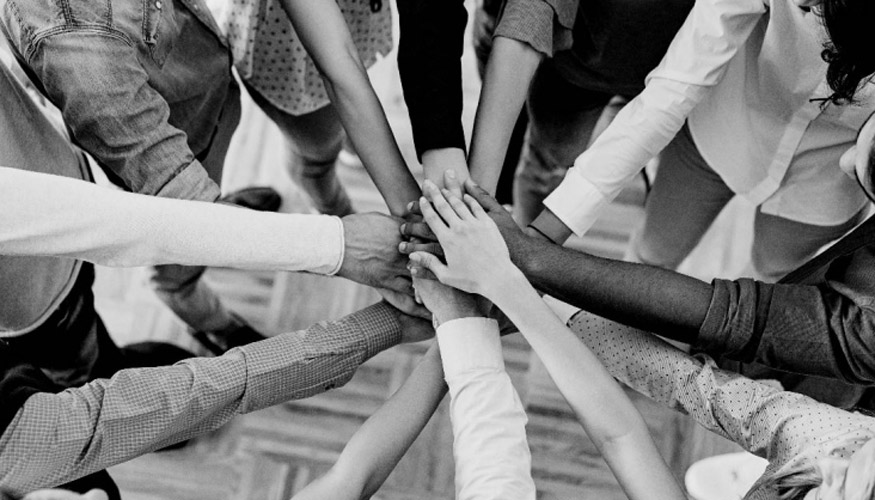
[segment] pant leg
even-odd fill
[[[607,94],[585,90],[570,84],[557,73],[551,62],[545,61],[538,70],[533,81],[527,104],[529,122],[520,162],[516,173],[514,195],[514,217],[520,224],[527,225],[543,210],[543,201],[559,184],[574,161],[585,149],[604,107],[612,96]]]
[[[633,238],[630,250],[630,259],[674,270],[698,243],[719,213],[734,195],[717,173],[708,166],[695,145],[686,124],[662,153],[660,163],[653,186],[645,205],[645,219],[642,229]]]
[[[288,169],[291,176],[310,198],[315,208],[322,213],[341,216],[354,212],[350,198],[337,177],[336,168],[336,160],[343,146],[344,132],[335,108],[330,104],[313,112],[301,115],[292,115],[278,109],[251,87],[247,87],[253,100],[278,127],[284,136],[289,153]]]
[[[752,253],[752,266],[757,279],[770,282],[775,282],[813,257],[819,249],[841,237],[865,218],[867,208],[863,209],[846,222],[838,225],[828,226],[811,225],[764,213],[758,206],[754,223],[754,239]]]

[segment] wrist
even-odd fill
[[[495,274],[496,278],[487,285],[482,292],[482,295],[498,306],[503,309],[508,300],[509,300],[524,287],[530,286],[525,276],[520,269],[512,265],[507,269]]]

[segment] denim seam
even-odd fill
[[[22,34],[22,38],[26,38],[26,44],[22,43],[25,45],[30,46],[34,35],[34,31],[32,27],[24,23],[17,4],[14,1],[7,4],[11,12],[15,19]]]
[[[81,33],[92,34],[114,38],[120,40],[133,48],[137,48],[128,36],[116,29],[98,24],[90,23],[74,26],[57,26],[43,31],[38,34],[29,45],[27,52],[25,54],[25,59],[28,63],[32,62],[33,55],[43,41],[52,36],[70,33],[75,34]]]

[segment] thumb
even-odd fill
[[[410,254],[409,258],[412,262],[431,271],[438,279],[439,281],[443,282],[449,268],[444,264],[433,254],[420,251]]]
[[[465,191],[477,201],[488,213],[496,210],[504,210],[504,208],[485,190],[478,185],[469,177],[464,183]]]

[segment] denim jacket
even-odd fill
[[[203,0],[0,0],[0,25],[30,77],[41,90],[60,109],[75,141],[96,158],[112,179],[136,193],[212,201],[220,194],[217,185],[230,136],[239,119],[239,92],[231,74],[230,54],[224,39]]]

